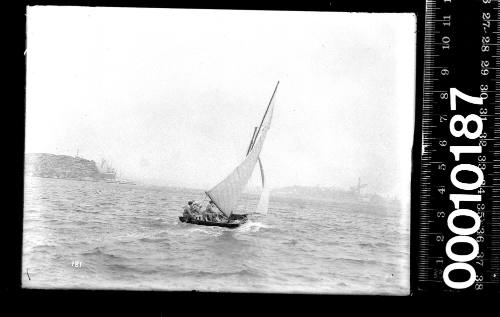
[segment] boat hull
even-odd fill
[[[247,215],[231,215],[230,220],[238,220],[238,222],[213,222],[200,220],[192,219],[187,219],[182,216],[179,217],[179,220],[182,222],[194,224],[198,225],[211,226],[215,226],[229,228],[236,228],[247,221]]]

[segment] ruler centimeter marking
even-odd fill
[[[500,73],[500,4],[498,0],[426,0],[423,60],[422,136],[419,206],[418,210],[416,292],[468,292],[479,293],[500,292]],[[455,99],[455,110],[451,105]]]

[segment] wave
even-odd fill
[[[133,216],[129,219],[136,221],[139,221],[148,220],[148,218],[139,216]]]
[[[115,263],[113,264],[107,264],[106,267],[111,270],[113,271],[120,272],[138,273],[143,274],[155,274],[160,272],[160,270],[159,269],[151,268],[146,268],[138,266],[134,266],[123,264]]]
[[[97,202],[96,205],[96,206],[100,207],[98,206],[112,206],[116,204],[113,202]]]
[[[151,227],[161,227],[165,226],[165,224],[164,219],[158,218],[154,219],[150,219],[147,224]]]
[[[107,252],[98,247],[95,248],[89,251],[81,253],[82,256],[101,256],[106,258],[107,259],[124,259],[120,256],[118,256]]]
[[[92,214],[99,213],[99,210],[84,209],[80,208],[77,208],[73,211],[80,213],[90,213]],[[92,206],[93,207],[88,207],[91,208],[96,208]]]
[[[357,244],[361,247],[370,248],[384,248],[394,246],[388,243],[380,242],[375,243],[363,242],[365,243],[361,243]]]
[[[143,201],[131,200],[128,202],[133,205],[139,205],[144,204],[147,202]]]
[[[337,258],[334,260],[339,261],[346,262],[352,264],[370,265],[383,264],[383,262],[381,262],[373,260],[351,259],[353,258]]]
[[[138,241],[143,242],[149,243],[153,243],[166,242],[167,245],[169,245],[168,240],[169,242],[169,239],[165,237],[157,238],[148,237],[144,237],[139,239],[138,240]]]
[[[200,277],[210,277],[219,278],[233,276],[244,277],[242,276],[249,277],[262,277],[265,275],[252,269],[242,269],[240,270],[229,272],[213,272],[200,270],[188,271],[183,273],[183,275],[187,276],[196,277],[202,278]]]
[[[51,244],[43,244],[41,245],[37,245],[32,247],[32,251],[29,253],[52,253],[58,246],[59,245]]]
[[[66,222],[68,221],[61,220],[63,219],[51,218],[42,218],[39,220],[44,222],[51,223]]]
[[[290,245],[295,246],[298,242],[298,240],[296,239],[290,239],[290,240],[283,242],[283,244],[288,245]]]

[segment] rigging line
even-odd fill
[[[265,118],[267,114],[274,97],[279,84],[279,81],[278,81],[275,88],[270,100],[263,117],[262,118],[261,122],[256,135],[255,138],[256,139],[258,134],[259,134],[263,123]],[[252,147],[253,149],[253,146]]]
[[[213,202],[218,209],[224,214],[226,213],[220,208],[216,202],[210,195],[207,190],[206,192],[205,190],[205,193]]]
[[[253,147],[253,145],[255,141],[256,132],[258,128],[259,127],[254,127],[254,129],[252,137],[246,154],[248,157],[248,155]]]

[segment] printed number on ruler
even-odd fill
[[[473,266],[468,263],[476,258],[479,253],[479,244],[471,235],[477,233],[481,226],[481,219],[485,213],[480,211],[481,202],[482,198],[480,185],[484,185],[484,177],[482,169],[478,166],[466,163],[460,163],[461,158],[466,155],[476,155],[482,153],[482,145],[466,146],[458,146],[454,145],[450,147],[450,153],[452,153],[457,164],[451,171],[450,176],[450,181],[459,190],[471,191],[467,194],[458,194],[454,193],[449,195],[449,199],[453,202],[455,209],[448,217],[447,222],[448,229],[456,235],[447,241],[445,250],[448,258],[454,262],[450,264],[444,269],[443,276],[444,282],[450,287],[456,289],[462,289],[470,287],[476,280],[476,272]],[[464,137],[470,140],[478,139],[482,135],[483,127],[482,118],[475,114],[469,114],[465,117],[460,114],[456,114],[450,119],[449,126],[450,132],[453,137],[458,138]],[[457,98],[473,105],[483,105],[483,99],[480,97],[473,97],[465,94],[454,88],[450,88],[450,110],[455,111],[457,107]],[[465,270],[469,272],[470,276],[468,280],[457,282],[450,279],[450,272],[455,270]],[[464,243],[469,244],[472,248],[469,254],[458,254],[452,251],[452,246],[457,243]],[[465,228],[455,226],[454,219],[459,216],[469,217],[473,222],[472,226]],[[475,174],[475,180],[472,182],[460,181],[457,175],[467,171]],[[475,202],[478,207],[477,212],[469,208],[465,208],[460,203]],[[477,160],[480,162],[485,160],[485,155],[480,155]]]

